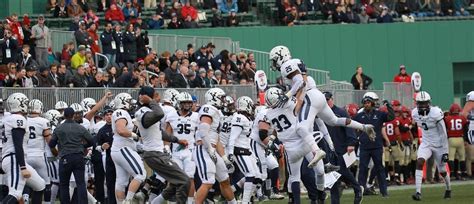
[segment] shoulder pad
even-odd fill
[[[23,116],[17,114],[13,114],[9,117],[11,117],[11,120],[10,120],[12,124],[11,124],[13,128],[19,128],[26,129],[27,125],[27,119]]]

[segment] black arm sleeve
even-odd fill
[[[153,111],[145,113],[143,117],[142,116],[142,121],[141,121],[144,128],[148,128],[157,122],[161,120],[164,116],[163,110],[162,109],[158,103],[153,101],[149,105],[150,109]]]
[[[387,104],[387,108],[388,112],[387,117],[387,121],[385,122],[391,121],[395,119],[395,114],[393,109],[391,105],[389,104]]]
[[[12,138],[14,146],[15,152],[15,156],[18,163],[20,167],[25,167],[25,159],[23,147],[23,139],[26,131],[24,130],[26,129],[19,128],[16,128],[12,129]]]
[[[57,144],[58,140],[57,134],[55,134],[59,131],[57,131],[58,127],[57,129],[56,127],[56,131],[53,132],[53,135],[48,145],[49,145],[50,148],[55,148]]]
[[[176,143],[180,140],[178,138],[172,135],[170,135],[164,131],[162,131],[162,137],[163,141],[175,143]]]

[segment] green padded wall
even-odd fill
[[[355,70],[355,65],[363,65],[365,73],[374,79],[374,88],[382,89],[382,82],[392,81],[394,75],[399,72],[399,64],[405,64],[409,73],[416,71],[421,72],[423,79],[423,88],[431,93],[434,99],[434,103],[438,104],[445,108],[453,101],[453,62],[474,62],[474,21],[438,21],[436,22],[379,24],[357,25],[321,25],[286,27],[246,27],[230,28],[154,31],[158,33],[205,36],[216,36],[229,37],[236,41],[240,41],[240,47],[264,51],[269,51],[273,46],[281,44],[290,47],[293,57],[303,59],[308,66],[330,71],[332,80],[349,80]],[[469,74],[474,78],[474,66]]]

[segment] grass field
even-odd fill
[[[445,189],[444,184],[426,185],[422,186],[422,202],[413,201],[411,196],[414,192],[414,186],[389,187],[389,198],[382,198],[380,195],[376,196],[365,196],[363,202],[365,204],[399,204],[418,203],[441,204],[451,203],[452,204],[474,204],[474,181],[470,181],[466,182],[457,182],[452,184],[452,198],[448,200],[443,199]],[[340,204],[348,204],[353,203],[353,197],[354,195],[352,189],[345,189]],[[283,200],[281,201],[268,201],[264,203],[286,204],[288,200]],[[302,195],[302,203],[309,204],[310,202],[306,195]],[[325,203],[330,203],[330,197]]]

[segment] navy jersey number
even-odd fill
[[[177,133],[180,134],[190,134],[191,132],[191,124],[179,124],[177,125],[178,129]]]
[[[291,127],[291,123],[285,115],[281,115],[272,120],[272,124],[277,127],[277,132],[282,132],[282,131],[287,129]],[[281,125],[283,124],[284,126]]]
[[[35,139],[36,137],[35,131],[35,127],[34,126],[30,126],[29,129],[30,134],[29,135],[29,139]]]

